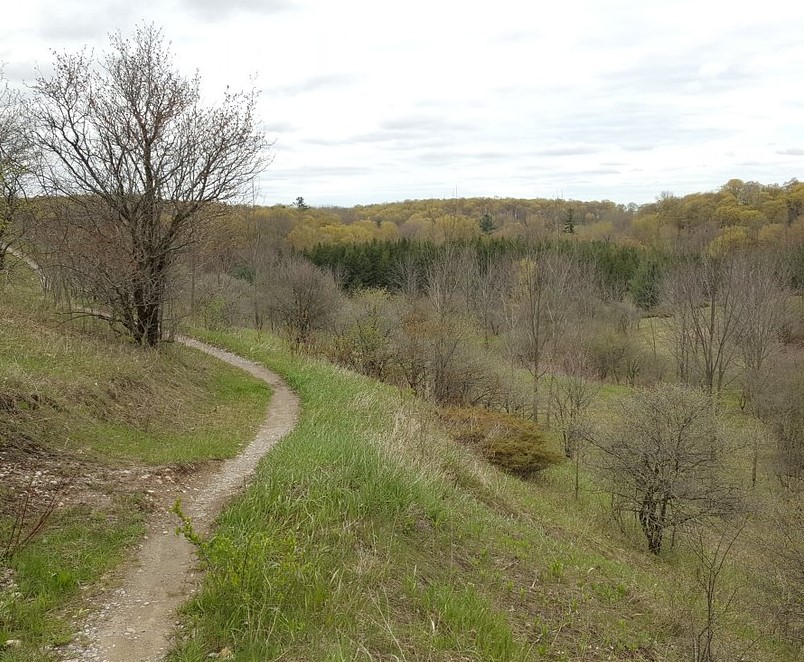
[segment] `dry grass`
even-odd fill
[[[70,619],[74,611],[81,608],[80,592],[123,557],[125,550],[141,534],[143,519],[161,493],[180,484],[182,473],[203,462],[233,455],[251,438],[264,413],[269,393],[259,381],[184,347],[172,346],[151,352],[136,348],[104,327],[87,321],[69,322],[41,296],[34,276],[19,268],[0,282],[0,552],[11,550],[0,563],[0,641],[21,640],[22,647],[0,649],[2,660],[48,660],[56,654],[49,648],[71,638]]]

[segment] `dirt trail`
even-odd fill
[[[100,611],[89,618],[82,631],[83,642],[69,646],[66,659],[72,662],[155,662],[162,659],[169,648],[170,635],[176,623],[175,610],[190,597],[196,583],[194,568],[196,561],[192,545],[174,532],[179,520],[167,510],[171,504],[163,504],[152,519],[135,559],[123,572],[117,587],[99,598]],[[189,478],[182,488],[182,507],[200,533],[206,533],[227,499],[243,486],[264,454],[294,427],[298,417],[299,402],[297,397],[278,376],[259,365],[235,355],[191,339],[179,336],[178,341],[205,352],[246,371],[269,384],[273,392],[265,419],[255,438],[240,455],[223,463],[213,472]]]

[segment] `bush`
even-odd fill
[[[445,408],[440,410],[440,418],[455,441],[473,447],[491,463],[510,473],[523,478],[528,478],[562,460],[559,454],[546,447],[546,442],[539,426],[532,422],[507,413],[490,411],[482,408]]]
[[[352,369],[376,379],[387,381],[394,351],[393,336],[399,324],[399,315],[396,304],[386,290],[376,289],[365,289],[354,292],[341,308],[329,355],[331,359]]]
[[[330,271],[320,268],[298,256],[278,258],[266,274],[264,280],[258,280],[258,288],[262,294],[262,303],[272,321],[283,329],[293,349],[298,350],[312,343],[314,332],[326,328],[332,322],[336,312],[341,305],[340,291],[333,275]]]
[[[211,330],[221,330],[248,323],[252,295],[250,286],[245,282],[225,274],[201,273],[193,277],[188,273],[177,275],[172,303],[175,307],[174,314],[178,317],[189,315],[195,316],[197,322]]]

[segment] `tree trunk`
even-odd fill
[[[659,555],[662,547],[664,523],[663,519],[657,511],[659,504],[651,497],[649,496],[644,499],[640,510],[639,517],[640,524],[648,543],[648,549],[652,554]]]

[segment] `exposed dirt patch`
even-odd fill
[[[56,504],[56,511],[83,505],[97,511],[108,507],[115,496],[138,494],[137,502],[148,512],[186,492],[187,482],[201,474],[214,472],[219,462],[212,462],[199,466],[186,465],[150,466],[121,462],[116,466],[105,465],[80,456],[54,450],[19,437],[13,442],[0,446],[0,513],[13,517],[24,501],[31,516],[39,513],[51,502]]]

